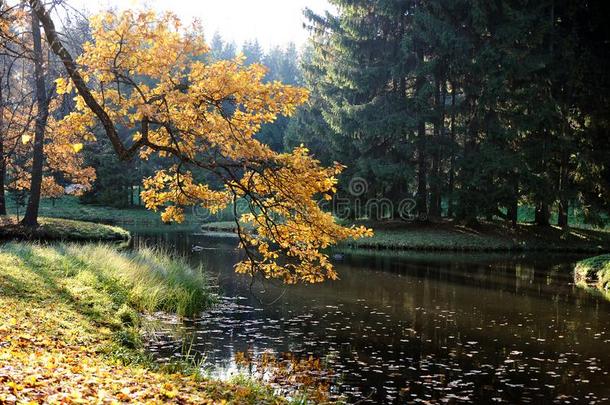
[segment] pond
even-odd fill
[[[583,257],[548,254],[524,255],[369,252],[348,252],[334,257],[340,280],[316,285],[286,287],[269,283],[252,285],[249,278],[234,274],[232,265],[242,257],[235,238],[183,233],[167,233],[154,235],[135,235],[134,245],[164,245],[189,255],[194,264],[202,264],[217,281],[222,298],[218,307],[180,325],[180,333],[160,338],[151,343],[151,349],[161,362],[183,354],[186,341],[189,352],[201,355],[203,365],[211,375],[226,377],[240,370],[265,370],[253,360],[271,352],[278,362],[286,359],[316,370],[310,377],[318,377],[331,396],[342,395],[351,403],[402,403],[423,401],[449,403],[486,402],[525,403],[602,403],[610,400],[610,303],[576,288],[572,282],[572,264]],[[205,247],[200,252],[191,252],[194,245]]]

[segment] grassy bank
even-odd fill
[[[202,230],[213,232],[237,232],[237,228],[234,221],[224,221],[222,222],[212,222],[203,224],[201,227]]]
[[[599,230],[572,228],[567,232],[557,227],[540,227],[529,224],[519,224],[515,229],[502,223],[483,223],[472,226],[466,226],[447,222],[435,224],[394,224],[372,225],[375,232],[374,237],[348,242],[349,247],[381,249],[414,250],[486,251],[547,251],[570,252],[598,252],[610,250],[610,232]]]
[[[43,217],[39,218],[39,227],[33,231],[27,229],[19,225],[16,217],[12,216],[0,217],[0,239],[23,239],[46,240],[79,241],[109,241],[128,240],[130,236],[129,232],[120,227],[81,221]]]
[[[610,299],[610,254],[606,254],[586,259],[577,263],[574,272],[575,281],[578,286],[587,289],[593,289],[598,291],[608,299]]]
[[[162,310],[186,315],[195,313],[211,303],[213,298],[204,275],[200,270],[190,268],[185,262],[151,250],[134,253],[121,253],[105,245],[43,245],[20,243],[11,243],[0,246],[0,375],[0,403],[60,403],[83,402],[88,403],[135,402],[218,403],[224,401],[231,403],[283,403],[264,387],[206,380],[197,375],[173,374],[152,362],[142,348],[139,331],[142,320],[140,313]]]
[[[40,213],[41,216],[52,218],[58,218],[100,223],[115,225],[131,229],[152,229],[159,228],[163,230],[186,230],[197,229],[200,222],[195,216],[191,214],[190,210],[186,210],[186,221],[181,224],[165,224],[161,221],[159,213],[147,210],[143,207],[125,208],[117,208],[105,206],[80,204],[78,198],[73,196],[65,196],[54,201],[47,199],[41,200]],[[16,215],[16,208],[13,202],[9,206],[9,213]]]
[[[514,229],[501,223],[482,223],[475,226],[464,226],[449,222],[437,223],[396,223],[364,223],[374,230],[374,237],[344,242],[343,247],[373,249],[466,251],[550,251],[573,252],[595,252],[610,251],[610,231],[572,228],[567,233],[557,227],[540,227],[521,223]],[[225,232],[234,230],[235,226],[234,222],[214,222],[203,225],[203,229],[208,231]]]

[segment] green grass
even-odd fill
[[[0,239],[24,239],[47,240],[80,241],[109,241],[128,240],[131,233],[120,227],[81,221],[63,219],[42,217],[39,218],[39,226],[36,230],[31,231],[19,225],[15,217],[0,217]]]
[[[89,205],[81,204],[78,198],[73,196],[65,196],[53,202],[51,199],[42,199],[39,212],[40,216],[47,217],[68,219],[116,225],[132,230],[145,229],[157,229],[165,231],[178,230],[189,230],[198,228],[199,220],[193,215],[189,209],[186,209],[186,221],[181,224],[165,224],[161,221],[159,212],[150,211],[142,207],[126,208],[118,208],[96,205]],[[17,211],[13,202],[9,198],[8,212],[15,216]]]
[[[354,241],[347,242],[347,246],[359,248],[409,250],[483,251],[527,251],[600,252],[610,250],[610,232],[602,230],[572,228],[567,232],[558,227],[540,227],[530,224],[519,224],[515,229],[500,222],[487,222],[471,226],[465,226],[448,222],[433,224],[402,224],[396,223],[372,225],[376,234],[371,238],[365,238]]]
[[[106,352],[126,363],[137,362],[151,363],[149,357],[143,351],[140,331],[143,321],[142,314],[161,311],[182,316],[192,316],[213,304],[216,298],[210,287],[210,282],[201,268],[191,268],[183,258],[171,256],[163,251],[152,249],[142,249],[136,252],[120,251],[114,246],[103,244],[61,244],[43,245],[35,243],[25,243],[11,242],[0,247],[0,266],[6,266],[0,272],[0,287],[9,280],[11,284],[5,292],[0,289],[0,293],[13,292],[18,296],[24,294],[33,300],[59,298],[73,304],[78,311],[96,325],[103,325],[113,331],[113,339]]]
[[[471,226],[464,226],[447,221],[440,223],[410,223],[398,222],[376,223],[362,223],[374,230],[374,237],[345,241],[340,247],[369,249],[461,251],[550,251],[573,252],[597,252],[610,251],[610,230],[571,228],[567,233],[558,227],[540,227],[529,224],[520,224],[514,229],[501,222],[486,222]],[[235,226],[234,222],[215,222],[202,225],[203,230],[218,232],[234,231]]]
[[[116,289],[113,294],[122,293],[125,299],[123,304],[128,304],[139,312],[150,312],[161,311],[176,314],[180,316],[191,316],[196,314],[213,303],[213,294],[208,287],[210,283],[202,268],[192,268],[183,257],[172,256],[163,250],[147,248],[140,249],[136,252],[118,252],[114,247],[107,245],[87,245],[83,246],[69,245],[65,248],[70,259],[78,263],[80,272],[86,271],[95,272],[104,279],[113,282]]]
[[[220,222],[212,222],[203,224],[200,229],[213,232],[237,232],[235,221],[222,221]]]
[[[601,220],[602,224],[596,224],[588,222],[585,214],[582,209],[574,207],[570,207],[568,215],[568,219],[570,226],[583,229],[595,229],[606,228],[607,230],[610,223],[609,218],[607,213],[600,213],[598,219]],[[518,209],[518,221],[523,223],[528,222],[534,222],[535,218],[535,207],[527,205],[520,205]],[[558,214],[556,210],[551,210],[550,217],[550,223],[557,223],[558,218]],[[603,223],[607,224],[604,227]]]
[[[580,261],[576,264],[574,272],[575,281],[578,286],[587,289],[594,289],[598,291],[608,299],[610,299],[610,254],[605,254]]]
[[[237,373],[227,380],[232,384],[235,384],[241,387],[246,387],[250,390],[252,399],[263,397],[268,397],[273,395],[273,391],[268,385],[261,384],[260,380],[244,373]],[[316,401],[310,400],[305,392],[296,391],[288,400],[287,405],[307,405],[316,403]],[[326,401],[322,403],[340,405],[344,402],[336,401]]]
[[[78,299],[99,322],[120,323],[121,312],[127,308],[139,312],[149,312],[162,311],[183,316],[190,316],[213,304],[214,296],[209,287],[209,281],[201,268],[192,268],[183,258],[171,256],[163,251],[145,248],[135,252],[118,250],[113,245],[99,244],[66,244],[44,245],[33,243],[19,243],[11,242],[0,247],[0,254],[7,260],[11,258],[21,265],[24,271],[42,275],[72,295],[77,294]]]

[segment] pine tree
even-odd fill
[[[308,12],[308,16],[315,31],[319,33],[313,40],[314,56],[308,69],[320,75],[308,83],[324,102],[323,118],[331,131],[339,153],[338,160],[349,163],[347,174],[364,178],[368,183],[368,196],[383,196],[396,198],[410,195],[409,183],[413,178],[413,172],[403,161],[413,158],[413,146],[415,122],[408,110],[413,107],[407,94],[407,81],[405,74],[409,60],[403,52],[402,43],[407,24],[409,1],[348,1],[338,0],[331,2],[340,10],[337,17],[329,15],[323,16]]]
[[[249,41],[245,41],[242,45],[241,52],[245,57],[245,64],[250,65],[254,63],[261,63],[264,56],[264,52],[257,39]]]

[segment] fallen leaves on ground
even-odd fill
[[[157,403],[204,404],[285,403],[283,399],[250,387],[178,374],[169,374],[153,371],[143,366],[118,364],[103,351],[112,341],[112,331],[89,317],[78,306],[58,293],[61,288],[59,279],[54,279],[51,283],[31,268],[18,263],[15,257],[9,257],[0,249],[0,345],[0,404],[55,403]]]

